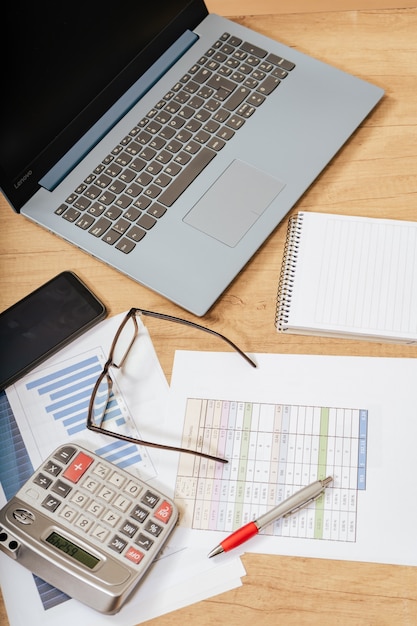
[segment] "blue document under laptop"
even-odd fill
[[[16,211],[196,315],[204,315],[381,98],[384,90],[214,14],[210,16],[202,0],[162,0],[155,2],[124,0],[111,4],[76,0],[56,10],[47,2],[6,6],[2,29],[11,36],[3,55],[0,171],[2,192]]]

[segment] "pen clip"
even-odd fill
[[[285,518],[306,507],[314,501],[321,497],[322,496],[324,492],[324,488],[323,487],[323,491],[316,496],[312,497],[306,501],[301,503],[302,504],[297,505],[289,511],[284,515],[283,514],[283,518]]]

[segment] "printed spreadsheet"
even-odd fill
[[[329,475],[333,476],[333,483],[320,498],[296,514],[279,520],[262,532],[270,535],[352,542],[356,540],[357,492],[366,489],[367,410],[359,409],[261,403],[189,398],[186,405],[182,445],[187,446],[191,440],[197,440],[200,449],[230,460],[226,465],[181,454],[177,477],[175,496],[183,508],[181,524],[192,528],[231,532],[277,505],[305,485]]]

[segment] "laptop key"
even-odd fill
[[[68,206],[67,205],[63,203],[55,210],[55,214],[58,215],[63,215],[63,213],[67,210]]]
[[[245,120],[237,115],[233,115],[232,117],[227,120],[226,125],[230,128],[234,130],[238,130],[245,122]]]
[[[75,222],[77,226],[84,230],[87,230],[94,222],[95,218],[91,215],[83,215]]]
[[[117,232],[116,230],[110,229],[101,239],[110,245],[112,245],[118,241],[121,236],[121,233]]]
[[[127,254],[132,251],[135,247],[135,243],[125,238],[123,238],[116,243],[116,249]]]
[[[250,53],[250,54],[260,58],[263,58],[267,56],[267,51],[259,47],[254,45],[247,42],[243,42],[241,46],[241,49],[246,52]]]
[[[83,196],[80,196],[74,203],[74,207],[79,210],[82,211],[86,209],[90,206],[91,202],[92,201]]]
[[[272,54],[269,54],[266,60],[274,64],[279,66],[285,70],[290,71],[295,68],[295,64],[274,54],[270,53]]]
[[[272,76],[268,76],[259,86],[257,89],[258,92],[264,94],[268,95],[280,84],[281,80]]]
[[[138,219],[137,224],[146,230],[150,230],[155,224],[156,223],[156,219],[152,217],[152,216],[148,214],[144,214]]]
[[[94,235],[94,236],[99,237],[104,234],[106,230],[110,227],[112,223],[109,219],[102,217],[97,220],[97,221],[88,232],[89,232]]]
[[[182,171],[176,178],[174,178],[170,186],[160,195],[158,199],[161,204],[170,207],[211,161],[216,155],[217,153],[207,148],[202,148],[195,157]]]
[[[214,89],[223,89],[228,92],[233,92],[236,87],[236,83],[231,80],[226,78],[221,75],[216,74],[209,79],[206,84],[210,87]]]
[[[124,213],[124,217],[132,222],[138,219],[138,217],[143,213],[138,208],[134,207],[129,207]]]
[[[212,150],[218,151],[222,149],[225,145],[225,142],[218,138],[214,137],[210,139],[210,140],[207,144],[209,148],[214,149]]]
[[[237,107],[241,105],[244,100],[248,97],[251,92],[246,86],[241,86],[223,103],[223,107],[228,110],[231,111],[235,110]]]
[[[155,203],[148,209],[147,213],[148,213],[154,217],[158,218],[162,217],[165,213],[167,209],[161,205],[157,203]]]
[[[131,224],[128,220],[121,218],[114,224],[112,228],[116,231],[121,234],[124,234],[128,229],[131,225]]]
[[[80,217],[81,213],[81,212],[72,207],[70,207],[63,215],[64,219],[70,222],[74,222]]]
[[[141,240],[145,235],[146,231],[142,229],[137,226],[132,226],[132,228],[127,232],[127,236],[131,238],[133,241],[137,242]]]

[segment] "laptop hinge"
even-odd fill
[[[198,35],[191,31],[187,30],[125,93],[115,103],[77,142],[40,180],[38,184],[51,192],[84,157],[110,130],[153,86],[198,39]]]

